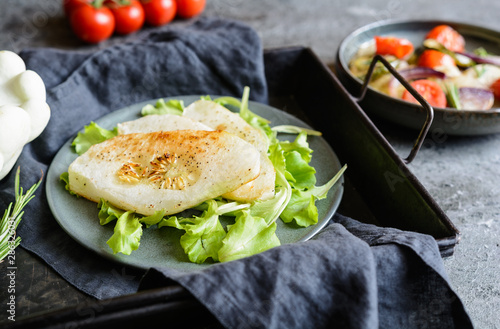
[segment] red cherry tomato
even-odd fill
[[[106,7],[101,7],[97,8],[91,5],[84,5],[76,8],[72,13],[70,19],[70,24],[73,31],[77,37],[86,42],[91,43],[98,43],[108,38],[113,34],[115,26],[115,19],[110,9]]]
[[[63,7],[65,15],[69,18],[72,11],[79,6],[88,4],[93,0],[63,0]]]
[[[107,5],[112,12],[115,19],[115,32],[119,34],[129,34],[134,32],[138,30],[143,26],[145,19],[145,15],[144,10],[142,6],[138,0],[129,0],[126,4],[122,4],[114,2],[110,3]]]
[[[145,19],[148,24],[154,26],[159,26],[164,25],[172,21],[176,15],[177,9],[177,5],[175,0],[141,0],[141,3],[144,9],[145,15]]]
[[[451,27],[447,25],[439,25],[435,27],[427,34],[426,39],[434,39],[440,43],[446,48],[452,51],[459,52],[463,52],[465,48],[465,41],[464,37]]]
[[[494,81],[490,87],[490,89],[493,93],[495,97],[495,98],[500,99],[500,79],[499,79],[495,81]]]
[[[177,15],[182,18],[190,18],[198,15],[202,13],[205,7],[206,1],[207,0],[176,0],[177,4]]]
[[[423,67],[434,68],[444,66],[456,66],[455,61],[450,55],[441,52],[433,49],[430,49],[423,51],[418,60],[417,65]]]
[[[413,52],[414,48],[413,44],[407,39],[393,37],[389,37],[375,36],[376,48],[376,53],[382,55],[392,55],[398,58],[404,58],[408,56]]]
[[[431,106],[436,107],[444,108],[447,104],[446,95],[445,93],[437,82],[430,80],[423,79],[421,80],[412,81],[411,85],[418,93],[424,97]],[[419,103],[407,90],[403,94],[402,99],[414,103]]]

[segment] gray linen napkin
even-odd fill
[[[329,225],[310,241],[275,248],[249,258],[213,266],[201,272],[187,274],[164,268],[153,268],[148,271],[141,282],[140,291],[179,283],[194,295],[226,328],[406,328],[473,328],[470,320],[459,298],[453,291],[448,283],[436,241],[428,235],[365,224],[336,213]]]
[[[64,143],[91,121],[111,112],[142,101],[180,95],[227,95],[239,98],[245,86],[251,86],[251,100],[267,103],[267,89],[262,59],[263,55],[259,37],[254,30],[243,24],[232,21],[204,18],[186,26],[170,25],[144,33],[132,41],[116,45],[93,52],[87,52],[44,48],[23,50],[20,54],[28,68],[39,73],[47,86],[47,100],[52,112],[50,122],[41,136],[26,146],[18,162],[21,167],[21,181],[24,186],[31,186],[39,179],[41,170],[46,173],[53,157]],[[44,183],[36,193],[37,197],[29,203],[17,232],[22,238],[21,246],[39,256],[66,280],[85,293],[100,299],[136,292],[143,271],[104,260],[72,240],[56,222],[47,204]],[[12,171],[0,184],[0,208],[5,210],[14,197],[14,175]]]

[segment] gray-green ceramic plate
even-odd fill
[[[341,81],[350,91],[354,96],[361,89],[362,81],[352,75],[349,70],[348,64],[355,55],[361,44],[373,39],[375,35],[403,37],[408,39],[415,45],[421,45],[427,33],[434,27],[441,24],[450,25],[463,35],[466,41],[466,50],[472,52],[475,48],[483,47],[490,53],[500,55],[500,33],[489,29],[473,25],[446,21],[406,21],[391,20],[376,22],[357,29],[346,37],[341,43],[338,50],[335,66],[336,71]],[[476,111],[460,111],[448,108],[434,108],[434,119],[429,134],[469,135],[482,135],[500,132],[500,109],[496,109]],[[380,117],[406,127],[417,129],[421,128],[426,116],[425,112],[420,105],[413,104],[389,96],[373,89],[369,88],[364,100],[361,104],[363,109]]]
[[[70,164],[77,156],[71,149],[71,139],[60,150],[56,155],[49,169],[47,176],[47,197],[50,208],[55,218],[63,229],[75,240],[84,246],[107,258],[129,265],[146,269],[152,267],[168,267],[183,271],[197,271],[211,264],[198,265],[189,262],[179,243],[182,232],[173,228],[145,229],[141,241],[140,247],[129,256],[121,254],[113,254],[106,242],[113,233],[113,224],[103,226],[99,225],[97,204],[84,199],[72,196],[67,192],[59,178],[60,174],[67,171]],[[307,228],[297,228],[278,220],[277,234],[283,244],[295,243],[308,240],[321,230],[328,222],[335,212],[339,205],[343,194],[343,178],[341,178],[328,194],[327,198],[316,202],[320,216],[318,224]],[[314,150],[312,164],[317,170],[317,185],[324,184],[341,169],[339,160],[329,145],[323,138],[311,136],[307,139]],[[117,123],[139,118],[142,107],[147,104],[155,104],[154,100],[127,107],[109,114],[96,121],[100,126],[109,129],[115,127]],[[290,115],[274,108],[258,103],[250,102],[250,107],[252,111],[270,120],[273,125],[290,124],[304,127],[308,127],[305,123]],[[183,100],[186,106],[200,97],[199,96],[174,97]],[[293,140],[294,136],[279,135],[281,139]]]

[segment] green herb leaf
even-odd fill
[[[18,246],[21,240],[20,236],[15,237],[17,228],[24,214],[23,209],[27,204],[31,200],[35,197],[34,193],[41,184],[43,176],[39,181],[26,191],[26,194],[23,194],[23,190],[20,186],[20,167],[18,167],[16,171],[15,180],[15,185],[14,189],[15,193],[15,199],[14,203],[11,202],[5,211],[0,223],[0,262],[13,250]]]
[[[477,48],[473,51],[474,53],[475,54],[482,57],[485,57],[490,55],[486,49],[482,47],[478,47],[480,48]]]

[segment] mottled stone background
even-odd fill
[[[461,297],[477,328],[500,328],[500,135],[477,137],[454,137],[431,134],[410,168],[462,233],[462,237],[453,256],[444,260],[452,285]],[[299,45],[310,47],[327,65],[332,66],[339,43],[351,31],[366,24],[383,19],[437,19],[469,23],[500,30],[500,2],[481,0],[472,1],[400,0],[307,0],[208,0],[207,8],[203,15],[225,17],[245,22],[257,30],[265,48],[272,48]],[[0,49],[19,51],[27,47],[77,48],[81,49],[100,48],[123,41],[123,37],[116,37],[98,46],[86,46],[77,41],[69,29],[61,8],[61,0],[0,0]],[[17,254],[19,260],[17,277],[18,287],[18,316],[69,305],[88,299],[59,278],[57,274],[19,248]],[[380,127],[394,147],[403,157],[408,153],[415,137],[415,133],[393,128]],[[2,264],[0,283],[0,296],[5,296],[8,283]],[[440,305],[431,305],[424,312],[431,312]],[[6,316],[1,316],[0,323],[6,320]]]

